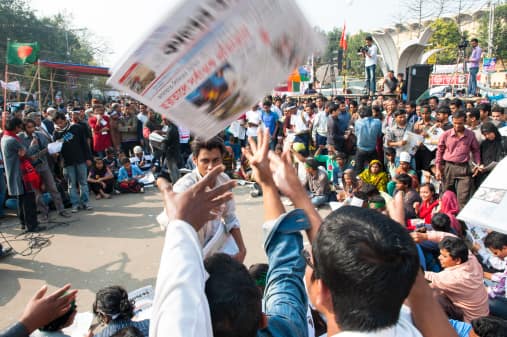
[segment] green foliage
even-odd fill
[[[458,53],[458,45],[460,41],[460,35],[458,25],[454,20],[444,19],[436,19],[430,26],[434,32],[429,41],[430,46],[427,49],[443,49],[436,54],[438,64],[453,64],[456,62]]]
[[[493,37],[493,55],[507,61],[507,4],[503,4],[495,8],[494,32]],[[487,12],[481,19],[480,23],[479,34],[480,45],[484,51],[487,51],[488,36],[488,32],[489,12]]]

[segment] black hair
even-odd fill
[[[454,119],[466,118],[466,115],[464,111],[460,110],[459,110],[455,112],[452,117]]]
[[[67,121],[67,119],[64,113],[62,112],[58,112],[54,115],[53,119],[54,121],[59,120],[63,120]]]
[[[349,106],[353,106],[356,107],[358,106],[358,102],[354,100],[352,100],[349,102]]]
[[[460,259],[461,263],[468,261],[468,249],[464,240],[460,238],[447,236],[439,244],[439,249],[445,249],[454,260]]]
[[[413,101],[405,103],[410,106],[410,107],[415,109],[417,106],[417,104]]]
[[[378,195],[380,194],[376,186],[372,184],[367,183],[363,183],[361,186],[360,191],[366,194],[367,198],[368,199],[373,196]]]
[[[406,115],[406,110],[402,109],[398,109],[394,112],[394,116],[396,117],[402,115]]]
[[[484,240],[484,244],[487,248],[491,248],[500,250],[506,246],[507,246],[507,235],[502,233],[496,232],[492,232],[488,233]]]
[[[333,102],[329,102],[328,105],[325,106],[328,107],[330,112],[336,111],[338,109],[338,105],[337,105]]]
[[[458,108],[461,108],[463,105],[463,101],[457,98],[455,98],[450,101],[449,105],[454,105]]]
[[[113,318],[117,319],[130,320],[134,315],[134,305],[133,301],[129,300],[127,291],[122,286],[110,286],[99,290],[96,294],[96,298],[93,304],[93,314],[101,320],[105,316],[109,317],[112,321]]]
[[[412,184],[412,178],[407,174],[403,173],[396,176],[396,181],[397,181],[408,187],[410,187]]]
[[[130,159],[126,157],[124,158],[122,158],[121,163],[123,165],[129,163],[130,163]]]
[[[36,124],[34,120],[30,118],[26,118],[24,121],[24,126],[26,126],[28,124],[33,124],[35,126]]]
[[[396,152],[396,150],[392,147],[387,147],[385,150],[385,154],[388,155],[392,155],[394,156]]]
[[[234,336],[243,337],[255,337],[260,324],[262,315],[261,302],[261,295],[253,279],[248,272],[245,266],[226,254],[215,254],[205,259],[204,264],[205,268],[209,275],[207,282],[206,280],[205,291],[209,305],[213,330],[213,336],[218,337]]]
[[[310,158],[306,158],[305,164],[309,167],[313,169],[314,170],[318,170],[320,164],[317,160],[312,157],[308,157]]]
[[[420,188],[424,187],[428,187],[430,191],[434,196],[436,195],[436,191],[435,186],[431,183],[425,183],[421,185],[420,184],[419,191],[420,189]]]
[[[118,331],[112,335],[110,336],[113,337],[144,337],[143,333],[137,328],[133,326],[129,326]]]
[[[313,243],[314,277],[320,278],[330,291],[337,324],[344,330],[368,332],[394,326],[398,321],[401,306],[412,288],[419,268],[419,262],[416,246],[406,230],[396,222],[384,215],[369,209],[350,206],[344,206],[328,215],[322,224]]]
[[[365,37],[365,40],[372,41],[373,41],[373,39],[371,35],[369,35]]]
[[[477,38],[473,38],[469,41],[472,42],[478,43],[479,42]]]
[[[479,109],[475,108],[471,109],[469,117],[471,118],[475,118],[476,120],[480,120],[480,113]]]
[[[437,101],[436,102],[438,106],[439,100],[440,99],[436,96],[432,96],[428,98],[428,102],[433,99],[433,100]]]
[[[449,107],[447,106],[441,106],[439,109],[438,107],[437,114],[440,113],[447,114],[447,115],[451,114],[451,111]]]
[[[15,118],[8,119],[5,124],[5,130],[10,131],[15,131],[17,127],[23,127],[23,122],[20,118],[14,117]]]
[[[359,110],[359,114],[361,118],[371,117],[372,115],[372,108],[368,106],[362,106]]]
[[[271,107],[272,103],[270,100],[265,100],[262,105],[265,106]]]
[[[502,337],[507,336],[507,321],[503,319],[495,317],[485,316],[487,317],[482,317],[474,319],[470,322],[475,333],[480,337]]]
[[[495,104],[491,109],[492,112],[498,112],[502,114],[504,114],[504,108],[503,108],[497,104]]]
[[[69,309],[61,316],[55,319],[39,329],[40,331],[54,332],[58,331],[65,327],[65,324],[68,323],[70,317],[76,312],[76,308],[75,301],[72,301]]]
[[[431,113],[431,107],[427,104],[425,104],[421,106],[421,113],[425,110]]]
[[[431,221],[432,228],[437,231],[447,232],[451,232],[451,221],[448,215],[444,213],[437,213],[432,216]]]
[[[193,141],[191,146],[192,150],[193,158],[197,158],[202,148],[203,149],[211,151],[213,149],[219,149],[220,152],[222,156],[225,154],[226,150],[223,139],[217,136],[214,137],[208,140],[204,140],[203,138],[197,138]]]
[[[481,103],[476,107],[480,110],[482,110],[488,112],[489,115],[491,112],[491,104],[486,102],[483,103]]]

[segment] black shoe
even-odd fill
[[[9,247],[9,248],[2,249],[0,252],[0,258],[1,258],[11,255],[13,252],[12,248]]]
[[[20,226],[21,230],[25,230],[26,229],[26,225],[25,224],[21,224],[21,228]]]

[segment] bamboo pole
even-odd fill
[[[4,98],[3,110],[2,115],[2,130],[5,130],[5,126],[7,111],[7,93],[8,73],[8,64],[6,59],[5,70],[4,78],[5,80],[5,84],[3,96]]]
[[[35,83],[35,81],[37,77],[37,71],[39,70],[36,70],[36,72],[34,74],[30,87],[28,91],[28,95],[26,95],[25,102],[25,104],[28,100],[28,97],[31,95],[32,89]]]
[[[37,65],[38,89],[38,103],[39,111],[42,111],[41,91],[41,84],[40,67],[40,63],[38,60]]]

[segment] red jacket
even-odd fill
[[[107,148],[112,146],[112,143],[110,131],[110,122],[109,117],[104,115],[99,123],[95,116],[90,117],[88,121],[93,133],[93,148],[94,152],[103,152]],[[105,128],[109,129],[106,131],[101,131]]]

